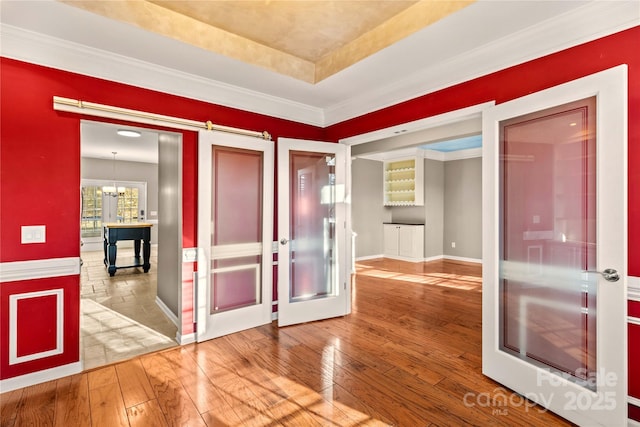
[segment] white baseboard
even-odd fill
[[[158,306],[161,310],[172,322],[179,329],[180,329],[180,325],[178,317],[172,312],[158,296],[156,296],[156,300],[155,301]]]
[[[443,258],[448,260],[475,263],[482,264],[482,259],[471,258],[454,256],[448,255],[443,255]]]
[[[2,393],[54,380],[79,373],[83,371],[83,365],[81,361],[73,363],[19,376],[3,380],[0,380],[0,389]]]
[[[194,333],[187,334],[185,335],[181,335],[178,331],[176,334],[176,340],[180,345],[184,345],[189,344],[196,342],[196,334]]]
[[[278,312],[276,311],[277,312],[272,312],[271,315],[271,320],[273,321],[278,319]]]
[[[380,255],[374,256],[357,258],[356,261],[379,258],[384,258],[393,259],[410,262],[427,262],[436,261],[444,259],[448,260],[475,263],[482,264],[482,259],[471,258],[465,257],[460,257],[448,255],[439,255],[428,257],[422,259],[418,259],[398,256]],[[639,286],[639,292],[640,290],[640,284]]]
[[[389,259],[399,260],[401,261],[417,263],[419,262],[423,262],[423,260],[421,257],[420,259],[407,257],[397,256],[393,256],[385,255],[382,257]]]
[[[356,262],[360,261],[364,261],[374,259],[382,258],[385,256],[381,254],[377,255],[371,255],[354,258]]]

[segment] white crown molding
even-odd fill
[[[473,120],[478,120],[477,132],[481,132],[481,125],[482,113],[487,109],[495,105],[495,101],[490,101],[437,115],[424,118],[394,126],[342,139],[339,142],[346,145],[353,146],[388,138],[397,137],[404,137],[423,130],[445,126],[450,126],[462,122]],[[417,141],[418,143],[435,142],[433,139]]]
[[[423,149],[412,147],[414,148],[409,148],[379,153],[360,155],[354,156],[354,158],[358,158],[383,162],[394,158],[411,157],[415,156],[417,157],[444,162],[482,157],[482,148],[475,148],[450,152],[442,152],[434,150]]]
[[[10,58],[194,99],[316,126],[328,126],[469,80],[620,31],[640,25],[640,9],[636,1],[591,1],[580,7],[535,26],[525,28],[521,31],[424,69],[417,70],[400,81],[346,100],[323,109],[212,80],[97,49],[28,31],[0,23],[1,55]]]
[[[123,56],[4,24],[0,24],[1,56],[22,61],[135,86],[202,101],[317,126],[324,125],[323,111],[318,108],[212,80]]]
[[[434,150],[421,150],[422,152],[422,157],[426,159],[438,161],[442,162],[446,161],[446,153]]]
[[[21,261],[0,263],[0,283],[35,279],[42,278],[67,276],[80,274],[80,258],[74,257],[60,258],[36,260]]]
[[[480,47],[426,69],[418,70],[397,83],[383,87],[379,90],[366,93],[325,109],[325,127],[334,124],[378,110],[473,79],[608,35],[640,25],[640,9],[635,1],[595,1],[537,25],[521,30],[497,41]]]
[[[482,147],[478,148],[474,148],[470,149],[460,150],[449,152],[441,152],[427,149],[423,149],[423,157],[428,159],[440,161],[445,162],[459,160],[469,159],[482,157]]]
[[[478,147],[480,148],[475,148],[455,151],[451,152],[445,152],[445,161],[449,161],[469,159],[482,157],[482,147]],[[429,151],[428,149],[424,151]]]

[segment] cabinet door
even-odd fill
[[[398,226],[393,224],[383,224],[384,236],[384,255],[394,256],[398,256]]]
[[[415,251],[416,229],[418,227],[406,226],[398,226],[398,255],[402,257],[414,258],[416,256]]]

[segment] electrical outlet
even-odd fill
[[[454,248],[456,247],[456,243],[455,242],[451,242],[451,247]]]

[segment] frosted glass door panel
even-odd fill
[[[348,162],[350,151],[346,145],[325,142],[278,138],[278,145],[278,316],[278,326],[285,326],[345,315],[350,312],[350,289],[347,285],[347,266],[351,265],[348,255],[351,249],[349,245],[350,225],[348,218],[349,197],[347,189]]]
[[[336,276],[334,255],[336,251],[335,226],[335,206],[336,202],[335,185],[335,155],[330,153],[318,153],[290,151],[290,192],[291,196],[290,209],[290,243],[289,247],[291,263],[290,270],[290,302],[330,296],[334,295],[336,290]]]
[[[596,270],[596,122],[594,97],[500,122],[500,206],[502,219],[500,233],[500,349],[531,363],[559,373],[588,388],[596,388],[592,381],[596,368],[597,275],[586,272]]]
[[[212,287],[210,307],[211,313],[241,308],[261,303],[262,285],[260,280],[262,273],[262,235],[263,209],[262,202],[263,152],[226,147],[212,146],[212,193],[211,264],[211,279]]]
[[[272,266],[274,147],[273,142],[253,137],[207,130],[199,132],[198,155],[198,263],[196,294],[194,300],[197,310],[197,338],[199,342],[270,323],[272,315]]]

